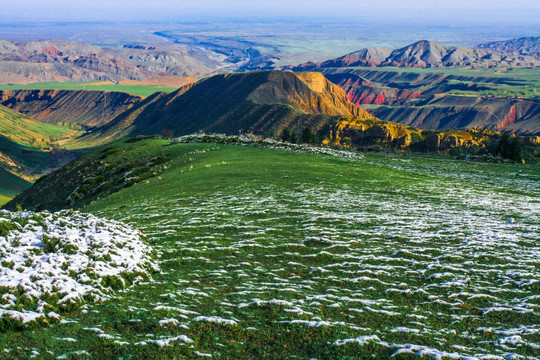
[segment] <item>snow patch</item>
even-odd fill
[[[101,218],[88,214],[70,211],[63,211],[55,213],[11,212],[1,210],[0,221],[6,224],[6,230],[0,238],[0,287],[2,294],[0,302],[0,318],[10,318],[25,324],[36,321],[47,321],[60,319],[58,313],[80,306],[88,300],[104,300],[117,289],[123,288],[140,280],[150,278],[150,272],[158,270],[152,259],[154,251],[142,241],[142,233],[122,223]]]

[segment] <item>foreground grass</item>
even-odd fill
[[[92,173],[103,164],[142,164],[152,171],[132,184],[117,187],[100,200],[98,195],[81,204],[86,211],[129,223],[142,229],[160,254],[161,273],[151,282],[143,283],[109,301],[72,312],[66,321],[43,328],[0,334],[0,350],[6,358],[42,358],[101,359],[120,358],[155,359],[212,357],[220,359],[283,359],[388,358],[414,358],[422,354],[436,356],[493,355],[503,358],[517,354],[534,359],[540,342],[539,292],[540,174],[537,167],[460,162],[440,157],[367,155],[363,161],[261,148],[208,144],[172,144],[155,139],[115,145],[86,155],[76,171]],[[157,158],[168,160],[147,166],[148,160]]]

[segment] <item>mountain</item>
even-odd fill
[[[169,76],[196,77],[206,76],[224,68],[224,56],[202,48],[191,48],[177,44],[163,44],[152,46],[127,44],[120,47],[102,47],[65,40],[46,40],[34,41],[12,40],[0,40],[0,83],[8,84],[59,81],[77,81],[82,82],[102,80],[117,82],[127,79],[132,80],[144,80],[150,78],[156,79]]]
[[[105,48],[104,50],[116,57],[132,64],[152,74],[152,77],[167,77],[167,75],[189,77],[198,77],[207,76],[221,70],[225,65],[225,56],[200,46],[196,47],[183,45],[175,43],[173,44],[158,44],[154,45],[128,44],[124,45],[120,48]]]
[[[92,91],[84,90],[0,90],[0,104],[40,121],[50,123],[76,124],[88,127],[93,127],[105,124],[117,116],[139,103],[143,98],[121,92]]]
[[[379,119],[406,124],[424,129],[441,130],[461,128],[486,128],[499,131],[515,132],[521,135],[540,135],[540,100],[531,89],[536,85],[528,83],[527,76],[534,78],[534,70],[530,69],[504,73],[487,71],[478,72],[472,70],[456,72],[455,70],[428,70],[381,68],[330,68],[321,70],[328,79],[343,88],[352,102],[358,105],[369,106],[369,111]],[[515,88],[515,96],[509,96],[511,88]]]
[[[389,57],[393,50],[388,48],[366,48],[361,50],[333,59],[318,63],[310,62],[305,63],[292,68],[294,71],[309,70],[313,70],[325,68],[344,67],[351,67],[355,66],[366,67],[375,67],[380,65]]]
[[[540,135],[540,101],[503,98],[448,95],[444,96],[432,95],[415,102],[402,105],[380,106],[369,111],[380,119],[390,119],[395,122],[423,129],[436,129],[440,130],[474,128],[495,130],[499,131],[512,132],[522,135],[535,136]]]
[[[330,82],[321,73],[299,73],[271,71],[266,72],[233,73],[217,75],[186,86],[170,94],[157,93],[147,98],[139,105],[122,114],[94,133],[81,140],[93,143],[100,143],[125,136],[160,134],[177,136],[201,131],[206,132],[234,134],[245,132],[268,136],[280,134],[285,128],[290,128],[293,132],[300,133],[305,126],[317,131],[335,116],[352,116],[372,118],[370,114],[350,102],[342,89]]]
[[[40,82],[49,81],[79,81],[102,80],[113,80],[117,81],[125,78],[141,80],[150,76],[150,73],[129,62],[124,61],[109,54],[99,47],[66,40],[22,41],[13,40],[13,41],[0,40],[0,83]]]
[[[502,41],[497,41],[480,44],[475,47],[481,49],[516,55],[533,56],[540,58],[540,37],[524,37],[520,38]]]
[[[394,50],[377,48],[365,49],[334,59],[319,63],[308,63],[286,67],[294,71],[298,71],[329,68],[358,66],[369,67],[387,66],[404,67],[418,67],[422,68],[437,67],[447,67],[464,66],[489,68],[494,67],[512,67],[521,66],[536,67],[540,66],[540,60],[530,56],[504,54],[486,50],[446,46],[425,40],[422,40],[402,48]]]

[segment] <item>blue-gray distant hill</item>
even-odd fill
[[[322,62],[309,62],[295,66],[289,66],[293,71],[314,70],[320,69],[358,66],[369,67],[382,67],[386,66],[403,67],[417,67],[422,68],[467,66],[481,68],[526,66],[527,67],[540,67],[540,59],[520,54],[508,54],[482,49],[472,49],[442,45],[431,41],[423,40],[398,49],[376,48],[364,49],[333,59]]]
[[[540,37],[522,37],[522,38],[491,42],[480,44],[476,47],[479,49],[483,49],[503,53],[516,55],[533,56],[540,58]]]

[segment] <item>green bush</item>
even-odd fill
[[[0,221],[0,236],[6,236],[10,231],[20,229],[20,228],[17,223],[6,221]]]
[[[43,244],[43,248],[42,248],[44,253],[53,253],[57,251],[57,247],[60,241],[60,239],[55,237],[47,236],[49,235],[44,234],[42,240]]]

